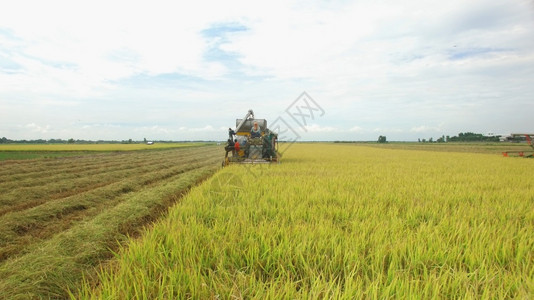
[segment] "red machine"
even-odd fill
[[[530,158],[534,157],[534,144],[533,146],[532,140],[534,136],[534,134],[514,133],[516,134],[511,134],[512,139],[513,138],[522,137],[524,136],[528,144],[533,150],[519,151],[510,151],[502,152],[502,153],[504,157],[515,156]]]

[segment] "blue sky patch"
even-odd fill
[[[454,50],[449,54],[449,59],[452,60],[459,60],[473,57],[486,55],[488,54],[502,52],[507,51],[507,49],[485,48],[468,48],[466,49],[458,48]]]
[[[23,69],[20,65],[8,58],[4,56],[0,53],[0,72],[5,73],[15,73]]]
[[[217,23],[219,24],[214,24],[209,28],[202,31],[202,35],[207,38],[225,38],[228,33],[231,33],[247,31],[248,29],[247,27],[239,23]]]
[[[229,35],[249,30],[247,27],[239,23],[221,23],[213,25],[209,28],[202,31],[202,35],[210,42],[210,48],[204,54],[204,58],[208,61],[215,61],[223,64],[231,70],[237,70],[242,64],[238,61],[239,57],[237,54],[222,50],[221,46],[229,41]]]

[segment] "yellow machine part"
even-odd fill
[[[237,132],[236,135],[241,136],[245,136],[250,137],[251,133],[250,135],[250,132]],[[262,131],[261,134],[261,136],[264,136],[265,134],[266,133]]]

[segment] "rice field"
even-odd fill
[[[142,143],[122,144],[118,143],[114,144],[44,144],[0,144],[0,151],[129,151],[136,150],[159,149],[164,149],[184,147],[200,146],[209,144],[211,143],[204,143],[200,142],[196,143],[190,142],[192,143],[157,143],[150,145]]]
[[[221,148],[214,146],[199,146],[163,149],[156,151],[130,151],[98,153],[54,159],[10,160],[0,161],[0,299],[68,298],[68,290],[77,288],[84,277],[91,278],[98,265],[112,257],[112,250],[116,250],[119,244],[127,241],[129,236],[137,236],[142,228],[161,216],[170,205],[180,200],[190,187],[209,177],[217,170],[221,160]]]
[[[187,147],[196,147],[201,146],[212,145],[215,143],[190,142],[186,143],[157,143],[150,145],[138,143],[132,144],[81,144],[0,144],[0,161],[5,160],[40,159],[47,159],[63,157],[90,155],[97,153],[130,151],[151,150],[158,150]]]
[[[114,260],[100,269],[97,278],[86,279],[81,289],[71,290],[72,298],[91,299],[339,299],[376,299],[399,298],[422,299],[444,298],[481,299],[534,298],[534,180],[532,176],[534,159],[506,158],[493,154],[441,152],[379,148],[346,144],[294,144],[285,152],[281,164],[269,166],[234,165],[223,169],[199,186],[194,188],[162,218],[140,236],[121,247]]]

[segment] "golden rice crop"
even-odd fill
[[[140,239],[133,241],[117,255],[117,260],[111,268],[102,268],[98,287],[87,282],[75,297],[116,299],[231,298],[342,298],[534,298],[534,181],[531,176],[534,160],[504,158],[497,155],[382,149],[351,145],[295,144],[285,153],[281,165],[263,166],[234,165],[224,169],[210,180],[196,188]]]

